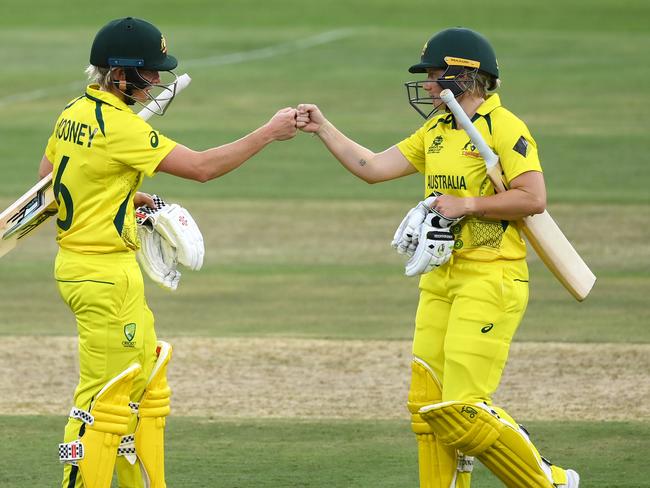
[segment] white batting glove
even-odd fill
[[[394,235],[391,245],[396,249],[399,254],[405,254],[409,257],[413,255],[418,245],[421,226],[428,214],[433,213],[434,215],[432,222],[433,225],[439,228],[449,228],[463,218],[448,218],[436,211],[432,207],[438,195],[434,195],[429,197],[410,210],[397,229]]]
[[[455,239],[448,227],[443,228],[439,227],[440,219],[438,213],[430,213],[426,217],[419,230],[419,241],[414,253],[405,266],[405,272],[406,276],[414,276],[426,273],[448,262],[451,256],[454,246]]]
[[[154,229],[176,250],[178,262],[192,270],[198,270],[202,267],[205,249],[202,235],[193,218],[186,209],[176,204],[170,204],[164,206],[157,212],[150,217],[152,219]]]
[[[144,206],[136,208],[136,221],[138,225],[138,233],[142,246],[137,255],[144,271],[152,280],[164,287],[173,290],[177,288],[181,275],[177,268],[179,263],[193,270],[199,270],[203,264],[204,252],[204,244],[201,232],[192,217],[187,210],[176,204],[168,204],[156,195],[152,195],[156,209]]]
[[[396,249],[399,254],[406,254],[411,257],[417,245],[421,225],[427,214],[431,212],[431,206],[437,197],[433,196],[420,202],[408,212],[398,227],[394,234],[391,246]]]
[[[177,288],[181,275],[177,268],[176,252],[161,236],[159,233],[139,225],[138,232],[140,243],[140,249],[137,253],[138,259],[143,270],[152,280],[162,287],[167,288],[173,291]]]

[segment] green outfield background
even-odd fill
[[[408,104],[403,83],[413,79],[406,68],[418,60],[423,42],[439,29],[461,25],[481,31],[493,42],[500,62],[503,103],[527,122],[538,143],[547,181],[549,209],[599,278],[592,295],[582,305],[575,302],[533,256],[531,260],[531,301],[517,340],[540,341],[650,343],[650,236],[649,91],[650,5],[644,0],[441,2],[371,0],[289,1],[116,1],[108,3],[3,0],[1,20],[2,72],[0,79],[0,199],[2,209],[33,184],[45,144],[60,109],[84,87],[83,74],[94,32],[109,19],[130,15],[148,19],[160,27],[179,62],[178,73],[188,72],[194,80],[163,117],[151,120],[163,133],[193,148],[203,149],[235,140],[266,121],[279,108],[305,102],[315,102],[340,129],[370,149],[381,150],[410,135],[423,121]],[[298,337],[331,339],[409,339],[418,295],[415,281],[402,277],[402,263],[388,245],[394,229],[406,210],[422,197],[422,181],[418,176],[374,186],[364,184],[342,169],[315,138],[299,133],[295,140],[274,144],[235,172],[203,185],[162,175],[145,183],[145,189],[186,205],[195,215],[207,239],[206,263],[201,273],[185,273],[179,292],[170,295],[149,283],[148,300],[156,315],[159,336]],[[330,421],[322,419],[232,421],[215,415],[213,419],[179,418],[170,423],[169,486],[262,487],[400,487],[417,485],[416,450],[407,421]],[[649,418],[619,423],[572,422],[532,423],[545,448],[582,471],[584,487],[648,487]],[[51,279],[55,246],[46,231],[0,261],[0,342],[3,335],[75,335],[74,324]],[[53,454],[64,419],[57,417],[23,417],[6,414],[0,421],[4,442],[0,452],[0,487],[55,486],[60,471]],[[483,468],[478,469],[476,487],[500,486]],[[15,453],[16,444],[37,446],[24,456]]]

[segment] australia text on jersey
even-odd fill
[[[432,190],[449,189],[467,189],[466,181],[464,176],[460,175],[444,175],[435,174],[431,175],[427,175],[427,187]]]

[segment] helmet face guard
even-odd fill
[[[154,114],[163,116],[176,94],[178,78],[176,74],[172,71],[158,72],[162,80],[158,83],[152,83],[142,76],[137,67],[124,67],[125,80],[113,80],[113,84],[118,91],[124,95],[126,104],[131,105],[138,104]],[[134,92],[137,90],[146,96],[144,101],[139,100],[134,97]],[[167,103],[162,104],[163,100]]]
[[[456,99],[467,91],[473,89],[476,85],[476,76],[478,73],[478,63],[468,60],[453,59],[446,58],[445,61],[449,63],[458,63],[456,64],[448,64],[447,68],[439,78],[415,81],[405,83],[409,103],[425,120],[438,113],[444,104],[440,97],[432,96],[424,87],[425,84],[437,83],[443,89],[449,89],[453,94]],[[423,110],[419,107],[425,107]]]
[[[436,80],[425,80],[421,81],[413,81],[405,83],[409,104],[426,120],[438,112],[443,104],[442,100],[438,97],[434,97],[424,88],[424,84],[436,82]]]

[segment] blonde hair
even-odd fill
[[[499,88],[501,83],[500,79],[496,78],[492,75],[481,72],[476,73],[473,86],[468,91],[483,98],[489,93],[494,91]]]
[[[112,81],[111,70],[110,68],[99,67],[92,65],[88,65],[85,71],[89,81],[94,84],[98,84],[102,89],[107,90],[113,85]]]

